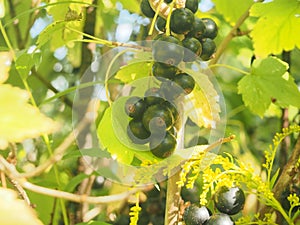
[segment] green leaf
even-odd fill
[[[300,108],[300,93],[297,86],[294,81],[292,77],[287,73],[288,65],[284,62],[274,57],[269,57],[265,59],[254,60],[252,67],[251,74],[247,75],[240,80],[238,84],[238,93],[242,95],[243,100],[246,106],[250,107],[250,110],[262,117],[263,115],[270,105],[272,101],[281,107],[287,107],[290,105]]]
[[[271,179],[270,184],[270,190],[272,190],[274,186],[276,181],[277,181],[278,175],[279,177],[280,168],[278,168],[276,172]]]
[[[112,112],[112,108],[110,107],[108,108],[107,108],[99,125],[97,131],[100,143],[101,148],[104,149],[106,148],[108,152],[120,162],[126,164],[130,164],[132,161],[134,156],[134,152],[129,148],[122,143],[117,137],[114,129],[112,124],[113,122]]]
[[[123,82],[128,83],[134,80],[145,77],[150,75],[151,69],[151,65],[153,65],[149,62],[142,61],[142,62],[133,63],[122,67],[120,69],[117,73],[115,77],[115,78],[119,79]]]
[[[280,54],[283,50],[288,51],[292,50],[296,46],[300,49],[300,17],[299,19],[300,11],[300,6],[299,1],[293,0],[276,0],[266,3],[257,3],[252,6],[250,12],[250,16],[260,17],[255,25],[253,31],[251,32],[251,36],[253,39],[255,52],[256,56],[265,57],[270,54]]]
[[[37,47],[40,48],[51,40],[54,38],[52,37],[59,37],[63,35],[62,30],[63,32],[63,29],[68,22],[66,21],[57,21],[59,22],[55,22],[47,26],[40,34],[37,41]],[[62,45],[65,43],[60,41],[59,41],[58,45]],[[60,40],[60,38],[57,39]]]
[[[16,68],[19,73],[23,79],[26,79],[29,74],[29,73],[31,69],[34,64],[34,62],[33,58],[28,54],[26,53],[19,56],[16,61]]]
[[[241,1],[237,4],[236,5],[236,0],[213,0],[213,1],[215,4],[216,10],[223,15],[226,20],[232,24],[234,24],[249,7],[253,4],[253,0],[245,0]]]
[[[89,175],[82,173],[79,174],[71,179],[67,185],[66,184],[65,191],[69,192],[73,192],[78,185],[85,179],[89,177]]]

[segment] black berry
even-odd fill
[[[203,37],[206,38],[214,39],[217,36],[218,32],[218,28],[216,24],[212,19],[208,18],[203,18],[202,20],[204,24],[206,29],[205,30]]]
[[[133,143],[140,144],[144,144],[148,142],[148,138],[150,137],[150,132],[146,130],[141,120],[133,119],[129,122],[127,129],[127,133],[129,138],[131,139]]]
[[[176,146],[176,139],[174,135],[170,134],[170,132],[166,132],[165,134],[165,138],[160,135],[154,136],[150,141],[150,149],[151,151],[156,157],[163,158],[169,157],[174,151]]]
[[[146,105],[144,101],[144,100],[139,97],[135,96],[128,98],[125,104],[125,111],[127,114],[129,116],[133,118],[141,118],[144,111],[145,111]]]
[[[210,210],[204,206],[200,207],[199,207],[195,205],[191,205],[185,209],[183,216],[183,219],[186,225],[201,225],[209,219],[211,215],[212,214]]]
[[[155,12],[151,7],[148,0],[142,0],[140,6],[140,8],[142,12],[146,17],[153,18],[155,14]]]
[[[182,44],[180,40],[173,36],[167,36],[161,35],[153,44],[152,53],[155,61],[162,62],[171,65],[175,65],[179,64],[182,60],[183,59],[184,51],[182,47],[181,48]]]
[[[182,41],[183,47],[185,48],[184,51],[184,56],[183,61],[188,62],[190,62],[195,61],[196,57],[200,55],[202,51],[202,46],[200,42],[195,38],[191,37],[187,37],[183,40]]]
[[[244,205],[245,201],[245,196],[243,190],[238,187],[234,187],[230,188],[223,186],[215,193],[214,198],[214,202],[216,207],[220,212],[225,213],[229,215],[233,215],[236,214],[241,211]]]
[[[162,78],[168,79],[172,79],[175,75],[177,72],[177,68],[175,66],[164,64],[166,63],[154,62],[153,66],[152,67],[152,73],[156,78],[160,80]]]
[[[185,73],[181,73],[177,75],[176,75],[174,79],[173,80],[176,84],[180,86],[185,92],[187,94],[191,93],[194,88],[195,84],[195,80],[189,75]]]
[[[152,105],[147,108],[143,115],[142,121],[145,128],[152,133],[164,133],[165,131],[170,129],[174,123],[174,119],[171,111],[166,107],[162,105],[158,104],[154,105]]]
[[[233,225],[235,224],[232,220],[229,215],[221,213],[217,213],[217,214],[212,215],[209,220],[208,220],[203,224],[206,225]]]
[[[210,59],[215,52],[216,50],[216,46],[215,42],[211,39],[210,38],[207,38],[203,39],[201,43],[202,45],[202,51],[201,56],[200,56],[202,60],[206,61]]]
[[[196,13],[198,9],[199,1],[197,0],[186,0],[185,7],[186,8],[190,9],[193,13]]]
[[[192,11],[190,9],[186,8],[178,8],[180,9],[175,9],[172,13],[170,21],[170,27],[173,32],[179,34],[183,34],[187,33],[192,30],[193,25],[194,21],[194,15]]]
[[[199,40],[201,40],[203,38],[203,34],[205,33],[206,28],[204,23],[201,19],[197,18],[195,18],[195,20],[193,24],[192,29],[187,35],[189,37],[194,37],[198,39]]]

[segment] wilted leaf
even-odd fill
[[[299,1],[293,0],[275,0],[267,3],[257,3],[253,5],[250,11],[251,16],[259,17],[259,18],[251,34],[254,44],[255,54],[261,57],[265,57],[270,54],[280,54],[283,50],[288,51],[292,50],[296,46],[300,49],[300,17],[300,6]]]
[[[53,132],[57,129],[58,125],[53,121],[49,118],[42,114],[38,109],[27,103],[29,98],[29,94],[25,91],[19,88],[6,84],[1,84],[0,89],[0,149],[3,149],[7,147],[8,142],[20,142],[28,138],[34,138],[44,134]]]
[[[1,224],[10,225],[43,225],[41,221],[38,219],[35,213],[23,200],[17,199],[18,194],[17,193],[13,191],[8,189],[0,188],[0,197],[1,201],[0,208],[0,212]]]
[[[0,84],[6,81],[8,77],[11,64],[12,58],[12,54],[9,52],[0,52]],[[1,9],[1,5],[0,7]]]

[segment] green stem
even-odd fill
[[[151,36],[153,32],[155,24],[156,21],[159,14],[159,12],[161,5],[164,1],[165,0],[160,0],[159,4],[154,16],[149,30],[148,35],[149,35]]]
[[[210,70],[212,68],[218,67],[222,67],[232,70],[236,71],[245,75],[249,75],[249,72],[247,72],[238,68],[225,64],[211,64],[213,65],[209,65]]]

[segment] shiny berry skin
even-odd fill
[[[221,186],[217,191],[214,196],[214,202],[216,207],[220,212],[225,213],[229,215],[233,215],[236,214],[242,210],[245,202],[245,196],[243,190],[238,187],[235,187],[229,188],[225,186]]]
[[[186,8],[190,9],[193,13],[196,13],[198,9],[199,1],[197,0],[186,0],[185,7]]]
[[[216,50],[216,46],[215,42],[211,39],[210,38],[207,38],[203,39],[201,43],[202,45],[202,51],[201,56],[200,56],[202,60],[206,61],[210,59],[211,59],[212,55],[214,54]]]
[[[163,81],[161,84],[161,85],[160,89],[166,100],[170,101],[174,101],[175,100],[184,93],[184,91],[179,85],[172,81]]]
[[[150,150],[152,153],[154,155],[159,158],[166,158],[170,156],[174,151],[176,147],[176,139],[174,135],[167,131],[164,138],[162,135],[158,135],[151,138],[150,143]]]
[[[153,57],[155,61],[161,62],[165,63],[169,65],[177,65],[182,61],[184,53],[184,49],[182,48],[182,44],[180,40],[173,36],[165,36],[163,35],[153,43],[152,52]]]
[[[142,12],[146,17],[153,18],[155,14],[155,12],[151,7],[148,0],[142,0],[140,6],[140,8]]]
[[[145,128],[152,133],[164,133],[165,131],[170,129],[174,123],[174,119],[171,111],[166,107],[160,104],[155,104],[157,105],[152,105],[147,108],[143,115],[142,121]]]
[[[166,30],[166,20],[163,18],[159,16],[158,17],[156,21],[155,26],[158,31],[165,32]]]
[[[210,210],[204,206],[200,207],[196,205],[190,205],[190,206],[186,208],[183,215],[183,219],[186,225],[201,225],[211,218],[210,217],[212,214]]]
[[[201,54],[202,50],[202,46],[200,42],[195,38],[191,37],[186,37],[183,41],[182,39],[182,44],[185,49],[184,50],[184,56],[183,61],[188,62],[196,61],[194,60]]]
[[[178,69],[174,66],[165,64],[166,63],[154,62],[153,66],[152,67],[152,74],[159,80],[164,80],[160,78],[168,79],[172,79],[175,75],[176,74]]]
[[[177,8],[179,9],[175,9],[172,13],[170,21],[170,25],[171,31],[177,34],[183,34],[187,33],[192,30],[193,24],[195,19],[194,16],[193,12],[189,9],[187,8]]]
[[[189,75],[185,73],[179,73],[181,74],[176,75],[174,79],[173,80],[176,84],[180,86],[185,92],[185,94],[187,94],[191,93],[194,88],[195,84],[195,80]]]
[[[141,118],[142,115],[146,108],[146,104],[142,98],[135,96],[131,96],[133,97],[128,98],[126,102],[125,103],[125,111],[128,116],[134,118]]]
[[[144,144],[148,142],[149,141],[148,139],[150,136],[150,132],[146,130],[141,120],[133,119],[129,122],[127,129],[127,133],[129,138],[131,139],[133,143],[138,144]]]
[[[162,94],[160,88],[159,88],[154,87],[150,88],[146,91],[144,95],[145,97],[144,96],[144,101],[146,104],[148,106],[156,104],[160,104],[160,103],[164,102],[164,99]]]
[[[235,224],[232,220],[229,215],[221,213],[217,213],[217,214],[212,215],[209,220],[208,220],[202,225],[235,225]]]
[[[218,32],[218,28],[216,24],[212,19],[208,18],[202,18],[202,20],[204,24],[206,29],[205,30],[204,35],[203,33],[203,38],[208,38],[213,39],[217,36]]]
[[[203,19],[195,18],[195,20],[193,24],[192,30],[186,35],[189,37],[194,37],[198,39],[199,40],[203,38],[203,34],[205,33],[206,28],[204,22],[201,20]]]

